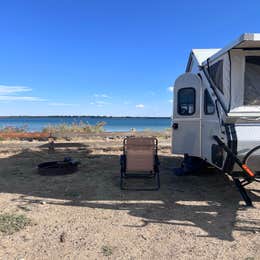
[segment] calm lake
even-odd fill
[[[0,128],[9,126],[16,127],[21,127],[26,126],[28,131],[41,131],[45,127],[49,125],[54,125],[66,123],[66,124],[70,124],[82,122],[91,124],[92,125],[102,121],[106,123],[105,127],[105,131],[128,131],[134,128],[138,131],[147,130],[160,131],[171,127],[171,118],[136,118],[104,117],[84,117],[76,116],[74,117],[6,117],[0,118]]]

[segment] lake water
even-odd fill
[[[134,128],[138,131],[147,130],[147,129],[155,131],[165,130],[171,126],[171,118],[130,118],[96,117],[12,117],[6,118],[0,118],[0,128],[9,126],[16,127],[21,127],[26,126],[28,130],[33,132],[40,131],[45,127],[49,125],[54,125],[66,123],[66,124],[70,124],[82,122],[91,124],[92,125],[102,121],[106,123],[105,127],[105,131],[128,131]]]

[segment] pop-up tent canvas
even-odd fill
[[[192,50],[187,67],[186,72],[195,72],[199,70],[198,66],[207,67],[209,75],[215,83],[219,97],[222,101],[227,112],[232,116],[239,116],[241,111],[241,113],[248,113],[247,116],[253,115],[256,113],[260,112],[260,89],[259,85],[260,79],[260,34],[244,34],[231,44],[222,49]],[[245,114],[241,114],[243,117]]]

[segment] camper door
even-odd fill
[[[201,156],[201,116],[200,111],[201,89],[201,81],[200,77],[195,74],[189,73],[185,73],[178,78],[175,82],[174,88],[173,117],[173,125],[172,152],[178,154],[188,154],[191,156]]]

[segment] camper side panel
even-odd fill
[[[196,74],[188,73],[183,73],[175,82],[174,87],[173,118],[172,141],[172,152],[178,154],[188,154],[191,156],[201,156],[201,119],[200,115],[201,99],[201,80]]]
[[[237,149],[238,157],[242,160],[249,151],[255,147],[260,145],[260,123],[259,125],[249,124],[238,124],[235,126],[237,138]],[[259,172],[260,170],[260,150],[257,150],[250,156],[248,161],[247,162],[248,166],[253,170]],[[234,167],[234,171],[241,171],[241,170],[236,164]]]
[[[176,119],[175,121],[178,125],[178,131],[174,130],[174,132],[172,142],[172,150],[174,154],[188,154],[191,156],[200,156],[201,152],[200,150],[201,145],[200,140],[200,120],[184,120]]]

